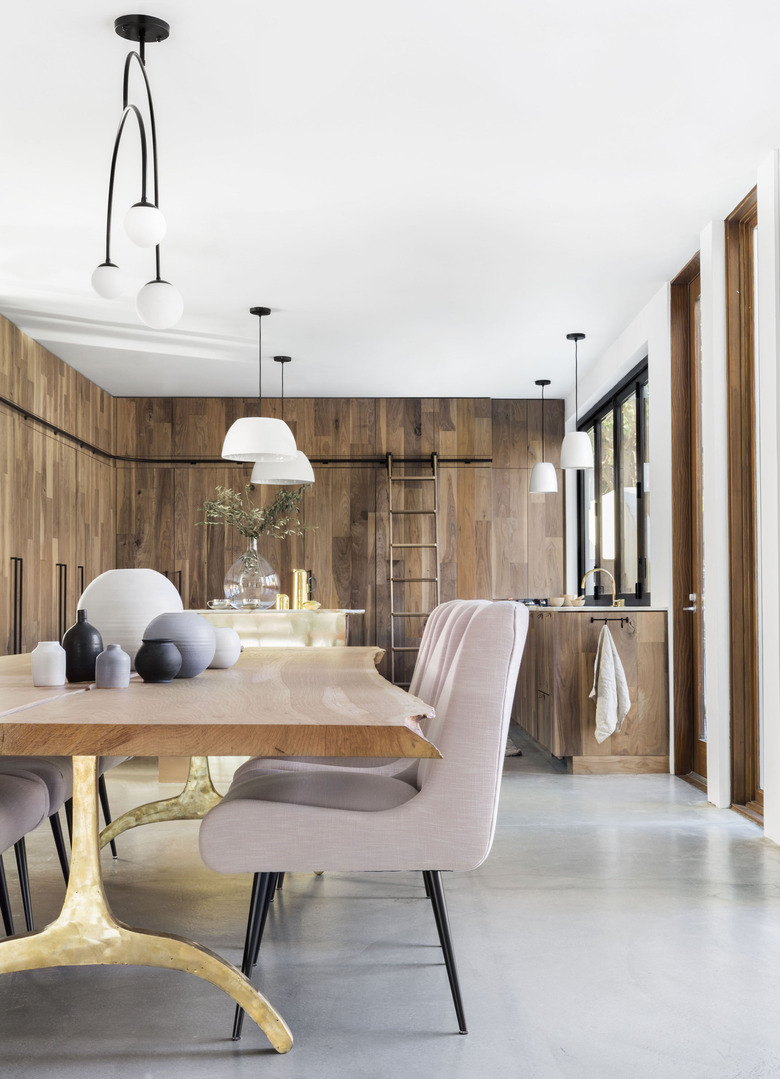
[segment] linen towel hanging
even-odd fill
[[[596,728],[595,735],[597,742],[601,743],[612,734],[619,731],[630,708],[630,697],[624,670],[613,639],[606,623],[600,632],[594,668],[594,681],[590,696],[596,702]]]

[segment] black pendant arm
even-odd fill
[[[131,51],[125,61],[123,83],[123,108],[127,108],[129,97],[129,74],[131,62],[134,57],[138,61],[145,85],[148,105],[150,134],[152,153],[154,204],[159,208],[158,160],[155,115],[151,90],[145,68],[145,64],[142,56],[135,52]],[[145,186],[146,178],[146,160],[144,159],[142,166]]]
[[[119,148],[127,119],[132,113],[137,119],[141,145],[142,165],[142,200],[146,201],[147,142],[143,119],[136,105],[127,105],[123,111],[115,139],[111,162],[107,206],[106,231],[106,262],[110,262],[110,244],[115,175]]]

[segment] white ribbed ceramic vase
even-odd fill
[[[88,608],[90,623],[98,629],[104,643],[118,643],[130,657],[132,665],[147,626],[152,619],[164,612],[181,611],[183,607],[181,597],[172,582],[162,574],[150,569],[131,569],[110,570],[101,574],[88,585],[79,600],[78,609]]]
[[[40,641],[31,654],[31,666],[33,685],[43,687],[64,685],[66,677],[66,652],[57,641]]]
[[[216,638],[214,628],[204,617],[192,611],[179,611],[160,614],[149,623],[143,635],[144,639],[168,639],[173,641],[182,655],[182,664],[176,678],[188,678],[195,677],[208,667],[214,657],[216,649]]]
[[[216,639],[216,648],[214,656],[208,667],[212,668],[228,668],[233,666],[237,661],[241,652],[241,642],[238,633],[230,627],[213,626]]]

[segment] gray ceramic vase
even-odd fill
[[[181,654],[182,663],[176,678],[188,678],[195,677],[208,667],[214,657],[216,646],[216,639],[213,627],[206,619],[194,612],[184,611],[160,614],[150,622],[143,635],[144,640],[161,639],[172,640]]]
[[[97,656],[95,664],[95,680],[98,688],[125,688],[129,686],[131,664],[129,655],[123,651],[119,644],[110,644]]]

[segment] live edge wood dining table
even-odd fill
[[[195,679],[179,679],[167,684],[144,683],[135,676],[127,689],[100,689],[88,684],[50,688],[33,688],[29,656],[0,657],[0,755],[65,755],[73,757],[73,829],[71,875],[59,918],[40,931],[0,941],[0,973],[59,966],[124,964],[170,968],[196,975],[223,990],[257,1023],[279,1053],[292,1048],[292,1032],[274,1007],[234,966],[215,953],[184,938],[128,927],[113,917],[105,894],[100,865],[97,802],[97,758],[101,755],[215,755],[439,758],[439,752],[423,735],[418,720],[433,716],[433,708],[382,678],[375,668],[382,651],[371,646],[335,649],[291,648],[245,650],[233,669],[205,671]]]

